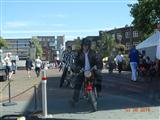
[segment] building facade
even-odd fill
[[[42,47],[43,52],[42,56],[42,60],[51,61],[55,60],[54,59],[55,53],[54,52],[56,48],[56,43],[55,36],[37,36],[35,37],[39,40]]]
[[[52,62],[56,60],[60,60],[61,59],[62,53],[64,49],[64,36],[57,36],[57,38],[54,36],[33,36],[39,40],[42,47],[43,52],[42,59],[43,60],[49,61]],[[5,53],[10,52],[14,55],[18,55],[20,60],[26,60],[30,55],[31,49],[31,45],[30,47],[32,39],[33,38],[21,38],[17,39],[5,39],[7,42],[8,46],[9,47],[3,50]]]
[[[8,48],[4,49],[4,51],[5,53],[10,52],[14,55],[18,55],[20,60],[25,60],[29,55],[29,51],[31,38],[21,38],[17,39],[6,39],[7,45],[8,43]]]
[[[112,37],[114,37],[117,43],[121,43],[125,45],[125,50],[128,51],[131,47],[132,45],[136,45],[140,43],[141,42],[140,33],[141,32],[139,32],[132,26],[126,26],[122,28],[117,28],[107,31],[99,31],[99,36],[102,37],[103,33],[108,33],[112,35]]]
[[[70,40],[66,42],[65,45],[66,49],[68,46],[71,46],[73,51],[74,49],[75,51],[76,45],[76,41],[72,41]]]
[[[42,60],[46,60],[52,62],[56,60],[60,60],[62,55],[60,54],[63,52],[64,46],[64,36],[57,36],[57,38],[54,36],[36,36],[36,38],[38,38],[42,47],[43,51]]]

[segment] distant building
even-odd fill
[[[67,41],[65,44],[66,49],[68,46],[71,46],[73,51],[74,50],[75,50],[76,45],[76,41]]]
[[[64,40],[65,40],[64,36],[57,36],[57,38],[54,36],[33,36],[35,37],[39,40],[41,45],[42,45],[43,54],[42,56],[42,60],[44,60],[52,62],[56,60],[60,60],[62,55],[62,53],[64,49]],[[20,60],[26,60],[27,57],[30,56],[30,49],[31,51],[30,45],[32,38],[21,38],[17,39],[6,39],[8,46],[8,48],[3,50],[5,51],[3,52],[10,52],[14,55],[18,55]]]
[[[53,61],[54,60],[54,56],[57,54],[55,52],[56,48],[56,43],[55,36],[36,36],[36,38],[38,38],[42,47],[43,52],[42,56],[42,60]]]
[[[93,45],[98,46],[99,44],[98,43],[100,40],[100,36],[87,36],[86,38],[91,40],[92,44]]]
[[[29,50],[31,38],[20,38],[16,39],[5,39],[8,45],[8,48],[6,49],[4,49],[5,54],[6,52],[10,52],[14,55],[18,55],[20,60],[25,60],[29,55]]]
[[[79,44],[80,45],[81,44],[81,40],[80,37],[75,38],[77,39],[67,41],[65,44],[65,47],[70,46],[71,46],[73,50],[75,50],[77,45],[75,44]],[[90,39],[92,43],[92,45],[95,44],[93,45],[97,45],[99,40],[100,40],[100,37],[98,36],[86,36],[88,37],[84,37]],[[77,41],[78,40],[80,41]]]
[[[42,46],[43,52],[42,59],[44,60],[51,61],[60,60],[62,55],[61,55],[64,48],[64,36],[57,36],[57,38],[54,36],[36,36],[39,40]]]
[[[140,36],[140,32],[139,32],[132,26],[128,26],[126,25],[125,27],[112,29],[113,30],[103,31],[99,31],[99,36],[102,37],[103,33],[108,33],[112,35],[112,37],[114,37],[117,43],[121,43],[125,45],[126,49],[127,52],[131,47],[132,45],[136,45],[140,43],[141,41]]]

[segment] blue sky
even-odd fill
[[[0,5],[1,3],[1,18],[0,20],[1,36],[5,38],[12,38],[29,37],[39,35],[65,35],[66,40],[71,40],[79,36],[82,37],[93,35],[99,35],[98,30],[109,30],[114,28],[123,27],[127,24],[129,25],[133,19],[130,15],[130,8],[126,5],[134,2],[135,4],[136,0],[99,0],[1,0]]]

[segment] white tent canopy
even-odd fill
[[[146,51],[146,55],[148,56],[153,60],[157,59],[155,58],[160,59],[160,54],[159,56],[160,52],[159,50],[160,42],[160,31],[156,30],[158,31],[154,31],[156,32],[151,36],[136,46],[136,48],[140,51],[145,50]]]
[[[141,43],[136,46],[137,49],[141,49],[155,46],[160,45],[160,31],[157,30],[154,34]]]

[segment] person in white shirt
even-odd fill
[[[42,65],[42,62],[39,56],[38,56],[36,60],[35,61],[35,70],[37,77],[39,77]]]
[[[6,66],[5,72],[6,70],[6,74],[9,80],[10,79],[11,79],[13,73],[12,68],[11,55],[11,53],[7,53],[5,59],[4,57],[4,61]]]
[[[124,59],[123,55],[119,52],[115,59],[116,59],[116,63],[118,64],[118,70],[120,74],[121,72],[123,67],[123,63]]]

